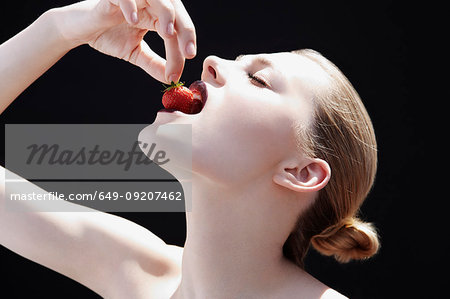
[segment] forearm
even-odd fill
[[[74,45],[64,40],[58,31],[57,20],[58,10],[54,9],[46,12],[27,28],[1,45],[0,46],[0,113],[4,111],[13,100],[71,49]]]

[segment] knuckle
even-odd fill
[[[182,26],[182,31],[186,34],[190,36],[195,36],[195,27],[191,24],[183,27]]]
[[[174,10],[173,5],[171,5],[171,3],[162,2],[161,5],[161,10],[163,14],[164,14],[168,17],[173,19],[175,15],[175,11]]]

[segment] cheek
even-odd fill
[[[282,105],[281,100],[275,97],[251,99],[242,94],[231,97],[224,97],[223,102],[217,102],[203,119],[203,126],[193,126],[193,168],[198,171],[222,180],[240,180],[260,175],[268,170],[273,169],[294,145],[293,138],[292,121],[289,117],[286,107]]]

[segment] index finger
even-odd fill
[[[184,65],[184,58],[181,52],[180,52],[177,38],[175,36],[171,38],[165,38],[164,40],[166,55],[166,59],[165,76],[167,81],[170,82],[172,81],[177,82],[180,78],[183,71]]]
[[[175,10],[175,28],[177,33],[180,50],[186,58],[191,58],[195,57],[197,51],[196,38],[196,33],[194,25],[192,21],[181,0],[173,0],[172,3]]]

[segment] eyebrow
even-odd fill
[[[284,91],[286,88],[285,82],[286,80],[283,74],[279,69],[275,67],[274,63],[270,60],[260,56],[256,56],[256,57],[252,59],[251,64],[256,64],[266,66],[272,69],[272,72],[274,72],[277,74],[270,84],[272,89],[276,92],[280,93]],[[239,61],[249,55],[240,55],[235,58],[235,61]]]
[[[260,56],[254,58],[252,62],[253,63],[255,63],[269,67],[274,68],[273,63],[269,60]],[[236,57],[235,61],[239,61],[243,59],[243,58],[247,56],[248,55],[240,55]]]

